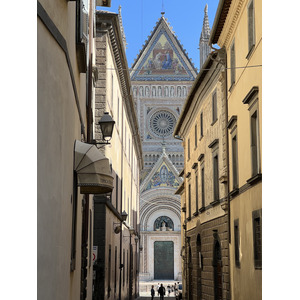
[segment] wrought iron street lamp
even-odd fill
[[[94,140],[93,139],[93,144],[98,145],[98,144],[102,145],[106,145],[110,144],[109,141],[111,140],[113,132],[115,122],[109,114],[108,112],[104,112],[104,113],[99,122],[98,123],[100,127],[100,129],[102,133],[102,138],[103,142],[97,142]]]

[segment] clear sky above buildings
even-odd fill
[[[97,7],[97,9],[101,9],[118,13],[118,8],[121,4],[121,12],[126,39],[128,45],[126,50],[128,65],[130,67],[153,29],[161,16],[162,8],[165,12],[165,16],[173,30],[194,64],[199,71],[200,60],[199,53],[199,41],[203,23],[204,9],[206,4],[208,4],[208,15],[210,28],[212,27],[219,0],[156,0],[111,0],[111,8],[105,8]]]

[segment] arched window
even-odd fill
[[[169,230],[174,231],[174,224],[172,220],[169,217],[165,216],[161,216],[157,218],[154,223],[154,231],[159,230],[163,231],[164,230]]]

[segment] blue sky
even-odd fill
[[[208,15],[210,28],[212,27],[219,0],[208,0],[204,1],[200,0],[119,0],[111,0],[111,8],[96,7],[100,9],[111,11],[117,13],[120,4],[122,8],[122,17],[125,34],[128,45],[126,50],[128,65],[130,67],[153,29],[161,16],[162,4],[163,3],[165,13],[165,17],[173,28],[173,30],[199,72],[200,57],[199,59],[199,40],[202,28],[205,4],[208,4]]]

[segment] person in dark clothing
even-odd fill
[[[160,299],[163,300],[164,299],[165,291],[165,287],[164,289],[163,285],[162,283],[158,291],[158,292],[160,295]]]
[[[154,285],[152,285],[151,292],[151,300],[153,300],[155,294]]]

